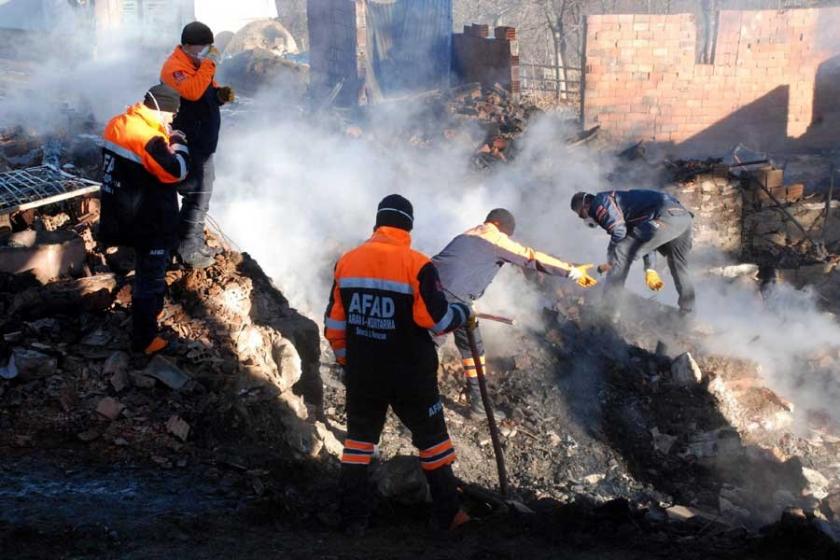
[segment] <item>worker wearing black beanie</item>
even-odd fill
[[[411,231],[413,227],[413,207],[410,201],[399,195],[395,194],[391,194],[382,199],[378,206],[375,227],[386,226],[395,227],[407,231]]]
[[[181,45],[210,45],[214,43],[214,36],[212,31],[209,26],[201,22],[195,21],[188,24],[183,28],[181,38]]]
[[[464,303],[446,301],[437,272],[428,257],[412,248],[410,231],[413,225],[413,207],[403,196],[392,194],[382,199],[377,208],[376,228],[369,240],[344,254],[336,263],[334,283],[324,321],[325,335],[332,348],[337,362],[345,368],[347,425],[347,434],[341,459],[340,508],[346,531],[359,536],[366,528],[371,511],[368,472],[390,405],[412,433],[412,442],[418,448],[419,462],[428,483],[432,500],[432,510],[437,526],[442,529],[455,529],[470,519],[460,507],[452,465],[456,458],[455,449],[447,431],[446,421],[437,383],[438,360],[432,334],[441,335],[464,325],[470,317],[470,308]]]
[[[214,38],[212,31],[205,23],[194,21],[184,27],[181,34],[181,43],[173,51],[161,69],[160,78],[161,82],[175,89],[181,97],[180,109],[173,123],[174,128],[183,132],[189,144],[192,166],[189,177],[178,187],[182,198],[179,228],[180,244],[177,250],[183,263],[192,268],[205,268],[213,264],[216,250],[206,245],[205,237],[205,223],[212,195],[215,176],[213,156],[217,147],[221,122],[220,106],[235,99],[235,95],[231,87],[219,87],[215,82],[217,66],[221,61],[221,53],[213,46]]]

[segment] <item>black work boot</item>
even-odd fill
[[[341,496],[340,511],[342,518],[343,529],[348,536],[359,537],[364,535],[369,525],[370,503],[368,484],[368,465],[354,465],[342,464],[339,484]]]
[[[437,529],[444,531],[452,530],[469,520],[469,516],[461,510],[457,492],[457,483],[451,465],[446,465],[430,471],[423,470],[428,483],[432,500],[433,521]]]
[[[469,419],[475,419],[480,420],[486,418],[486,410],[481,395],[479,382],[477,377],[469,377],[468,382],[467,393],[469,397],[470,407]],[[502,420],[506,418],[505,413],[493,406],[494,416],[496,420]]]

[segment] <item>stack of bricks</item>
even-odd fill
[[[716,249],[733,256],[740,254],[742,241],[742,195],[739,181],[726,175],[702,174],[687,182],[669,185],[664,190],[679,199],[684,206],[694,214],[693,242],[696,248]]]
[[[840,52],[840,42],[820,40],[820,22],[840,17],[840,8],[815,8],[778,11],[720,11],[713,64],[697,64],[696,59],[698,34],[695,18],[692,14],[658,15],[591,15],[586,17],[584,115],[585,127],[598,125],[618,139],[680,143],[725,120],[729,115],[759,100],[779,107],[761,106],[771,114],[787,116],[787,136],[801,136],[811,123],[814,87],[818,65]],[[730,147],[733,139],[721,138],[722,148]],[[783,92],[779,97],[770,92]]]
[[[489,29],[487,25],[474,24],[464,26],[463,34],[454,34],[452,38],[452,70],[460,84],[478,82],[487,89],[497,84],[509,91],[515,101],[518,97],[520,89],[518,40],[515,27],[495,27],[493,38],[489,38]]]
[[[806,228],[812,228],[822,222],[823,207],[819,204],[813,205],[801,203],[804,193],[804,184],[785,185],[783,170],[768,166],[751,172],[744,182],[743,239],[744,252],[754,256],[776,256],[789,247],[799,246],[806,238],[802,231],[779,209],[776,201],[782,205]],[[762,186],[774,196],[772,197],[764,190]],[[820,231],[820,226],[813,231]]]

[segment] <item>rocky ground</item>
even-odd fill
[[[513,493],[533,514],[505,506],[495,494],[495,468],[485,425],[467,419],[459,399],[460,371],[450,349],[445,350],[441,376],[450,427],[461,457],[456,470],[465,483],[464,504],[483,521],[446,540],[426,528],[426,489],[406,433],[392,417],[384,434],[372,478],[378,494],[373,530],[364,540],[350,540],[337,530],[335,489],[343,416],[342,384],[336,372],[321,355],[315,323],[297,314],[248,256],[226,251],[207,272],[187,272],[174,266],[167,276],[170,294],[162,321],[173,346],[154,360],[126,354],[127,255],[103,254],[89,244],[88,276],[42,286],[4,275],[2,285],[4,373],[13,378],[0,381],[0,449],[0,545],[15,558],[161,558],[260,557],[271,553],[303,558],[405,558],[427,556],[446,558],[834,558],[839,552],[832,538],[838,505],[836,472],[826,471],[825,462],[837,456],[837,439],[826,438],[817,451],[805,452],[794,439],[784,450],[749,451],[750,436],[713,388],[749,368],[712,357],[698,357],[699,376],[646,349],[647,341],[632,341],[621,325],[606,326],[585,301],[559,294],[557,309],[545,311],[545,329],[515,331],[517,352],[491,357],[493,395],[511,418],[501,423]],[[803,462],[829,473],[824,483],[802,468]],[[778,416],[786,404],[770,400],[768,418]],[[658,309],[658,322],[679,320]],[[606,350],[587,351],[594,339]],[[773,426],[756,432],[770,437]]]
[[[837,558],[840,517],[840,433],[832,411],[814,410],[804,431],[795,431],[793,406],[766,385],[756,364],[706,353],[707,328],[648,301],[629,301],[634,321],[602,317],[595,302],[541,285],[552,307],[544,309],[540,328],[511,328],[509,352],[489,348],[490,390],[507,417],[500,425],[513,496],[533,513],[512,507],[498,497],[495,464],[486,424],[467,418],[459,360],[450,346],[443,349],[440,377],[448,423],[460,457],[456,467],[466,507],[482,521],[447,539],[426,528],[427,492],[406,430],[390,417],[371,477],[378,494],[373,528],[367,538],[350,540],[337,530],[336,481],[345,421],[343,385],[314,321],[297,313],[256,262],[215,235],[210,242],[226,249],[209,270],[191,273],[174,264],[167,275],[169,294],[161,322],[172,346],[153,360],[127,353],[130,312],[131,254],[96,247],[91,231],[97,220],[96,201],[74,201],[15,215],[8,226],[18,234],[36,230],[65,232],[82,250],[80,263],[61,279],[45,283],[27,274],[0,274],[0,549],[12,558],[253,558],[276,554],[298,558],[600,558]],[[513,106],[501,93],[466,87],[449,97],[426,100],[418,112],[437,116],[400,135],[419,148],[443,141],[479,146],[472,163],[483,170],[513,158],[531,108]],[[20,129],[0,133],[0,170],[36,165],[52,155],[50,140],[66,170],[96,178],[99,154],[84,117],[67,112],[67,132],[47,140]],[[836,346],[798,360],[799,374],[811,380],[836,376],[840,355]],[[362,122],[342,132],[381,142]]]

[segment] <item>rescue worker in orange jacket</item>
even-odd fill
[[[187,177],[189,152],[183,135],[169,132],[170,124],[178,110],[180,101],[177,92],[164,85],[156,85],[148,90],[143,101],[134,105],[108,122],[103,133],[103,180],[101,190],[101,214],[97,240],[104,246],[128,245],[135,250],[135,276],[132,296],[133,350],[150,354],[160,351],[168,344],[158,335],[157,317],[163,307],[165,287],[165,271],[170,259],[170,252],[178,247],[178,204],[176,186]]]
[[[379,203],[374,232],[370,239],[341,257],[335,266],[335,279],[325,317],[325,333],[339,364],[345,367],[346,375],[348,428],[341,464],[342,513],[349,533],[362,533],[367,526],[369,498],[367,472],[382,430],[389,405],[412,433],[412,441],[419,451],[421,466],[430,486],[435,518],[440,528],[455,528],[469,519],[459,506],[456,491],[456,482],[451,466],[456,457],[447,429],[437,384],[437,351],[429,332],[443,334],[463,325],[470,317],[469,306],[457,302],[449,303],[441,290],[438,273],[428,257],[412,249],[410,232],[413,225],[413,208],[409,201],[398,195],[389,195]]]
[[[519,243],[509,237],[514,233],[516,222],[511,212],[501,207],[490,211],[483,223],[456,237],[440,252],[432,260],[439,272],[443,287],[450,301],[466,302],[470,304],[481,297],[503,265],[509,263],[548,274],[568,277],[586,289],[598,283],[586,271],[594,265],[573,265]],[[485,417],[485,409],[480,394],[475,362],[468,341],[466,327],[461,327],[454,332],[455,343],[461,355],[466,381],[466,390],[470,403],[471,417],[480,418]],[[485,355],[480,332],[477,326],[474,332],[482,366],[485,366]],[[499,410],[498,415],[504,417]]]
[[[181,41],[163,65],[160,75],[161,82],[175,89],[181,95],[181,108],[173,124],[174,128],[184,132],[189,143],[193,165],[189,176],[179,189],[182,199],[179,228],[180,244],[178,251],[184,263],[193,268],[204,268],[212,264],[216,251],[206,245],[204,229],[215,177],[213,155],[216,151],[221,120],[220,106],[235,99],[235,95],[231,87],[219,87],[214,78],[222,54],[213,46],[214,38],[211,28],[200,22],[191,22],[183,28]]]

